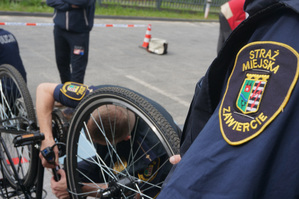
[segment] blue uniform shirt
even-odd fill
[[[245,2],[249,9],[250,17],[241,24],[232,34],[221,51],[208,70],[202,82],[198,84],[188,116],[184,127],[182,143],[182,160],[176,167],[170,179],[158,197],[162,199],[172,198],[251,199],[261,198],[266,199],[299,198],[299,121],[299,87],[297,86],[299,66],[299,44],[298,40],[299,30],[299,5],[298,1],[257,0]]]
[[[20,55],[18,43],[14,35],[11,33],[3,29],[0,29],[0,65],[5,64],[9,64],[15,67],[20,73],[26,82],[27,81],[26,76],[26,72],[22,61]]]

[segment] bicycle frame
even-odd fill
[[[1,132],[2,133],[6,133],[18,135],[15,137],[13,142],[15,147],[23,146],[35,143],[40,143],[44,138],[43,134],[39,133],[39,131],[31,131],[29,132],[21,130],[15,130],[3,128],[0,128]],[[31,194],[33,191],[28,188],[25,187],[23,183],[18,174],[17,169],[11,157],[5,142],[4,141],[1,135],[0,138],[0,142],[2,146],[7,157],[7,160],[11,166],[14,176],[18,186],[16,190],[15,189],[16,194],[20,195],[24,195],[25,199],[32,199]],[[38,167],[35,194],[36,194],[36,198],[42,198],[43,186],[44,171],[44,167],[42,165],[40,159],[38,162]],[[0,161],[1,159],[5,158],[0,155]],[[5,175],[3,174],[2,173],[3,179],[5,179]],[[19,188],[21,192],[21,194],[18,194]]]

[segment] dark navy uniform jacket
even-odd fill
[[[85,32],[89,32],[92,28],[94,23],[95,1],[96,0],[47,0],[47,4],[55,9],[54,17],[54,21],[55,25],[61,29],[73,32],[81,33]],[[72,8],[72,4],[78,6],[78,8]]]
[[[19,48],[17,40],[13,34],[3,29],[0,29],[0,65],[5,64],[9,64],[15,67],[20,73],[23,77],[25,81],[27,81],[26,77],[26,73],[22,60],[20,56]]]
[[[158,197],[162,199],[172,198],[237,199],[264,199],[299,198],[299,91],[298,82],[299,60],[299,0],[252,0],[245,3],[245,10],[249,13],[249,17],[234,30],[209,68],[204,78],[196,86],[195,94],[185,123],[181,143],[182,160],[176,167],[169,180]]]

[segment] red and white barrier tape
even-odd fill
[[[94,24],[94,27],[116,27],[125,28],[140,27],[146,27],[146,25],[142,25],[130,24]]]
[[[15,22],[0,22],[0,25],[15,26],[54,26],[54,23],[31,23]],[[94,24],[94,27],[112,27],[127,28],[142,27],[146,27],[146,25],[127,24]]]
[[[0,22],[0,25],[16,26],[52,26],[55,24],[51,23],[30,23],[14,22]]]

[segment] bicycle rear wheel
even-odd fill
[[[23,78],[17,70],[11,65],[4,64],[0,66],[0,134],[4,142],[0,145],[0,149],[2,158],[1,164],[3,168],[4,175],[13,188],[17,188],[17,181],[12,168],[12,164],[8,161],[8,157],[6,153],[4,153],[3,143],[8,148],[8,152],[18,173],[19,177],[23,181],[24,186],[29,187],[33,185],[36,176],[38,156],[38,151],[32,145],[15,148],[12,141],[17,134],[25,133],[30,122],[36,122],[35,114],[31,97],[26,84]],[[4,133],[4,130],[12,130],[13,133]]]
[[[158,195],[164,180],[172,166],[167,159],[173,155],[179,153],[179,139],[178,134],[179,129],[170,116],[164,109],[148,99],[130,90],[120,87],[105,87],[97,90],[87,96],[85,100],[80,103],[73,118],[68,132],[67,143],[67,149],[66,168],[69,188],[73,198],[83,198],[87,195],[91,195],[98,198],[101,195],[106,198],[133,198],[138,196],[145,198],[154,198]],[[126,137],[126,139],[119,139],[117,133],[125,129],[131,132],[131,137]],[[90,132],[104,135],[105,143],[96,142],[96,135]],[[121,125],[121,117],[117,115],[117,111],[127,116],[133,116],[124,118],[125,125]],[[96,124],[97,130],[93,129],[90,124],[91,121]],[[109,126],[105,124],[108,120]],[[105,117],[105,112],[109,114]]]

